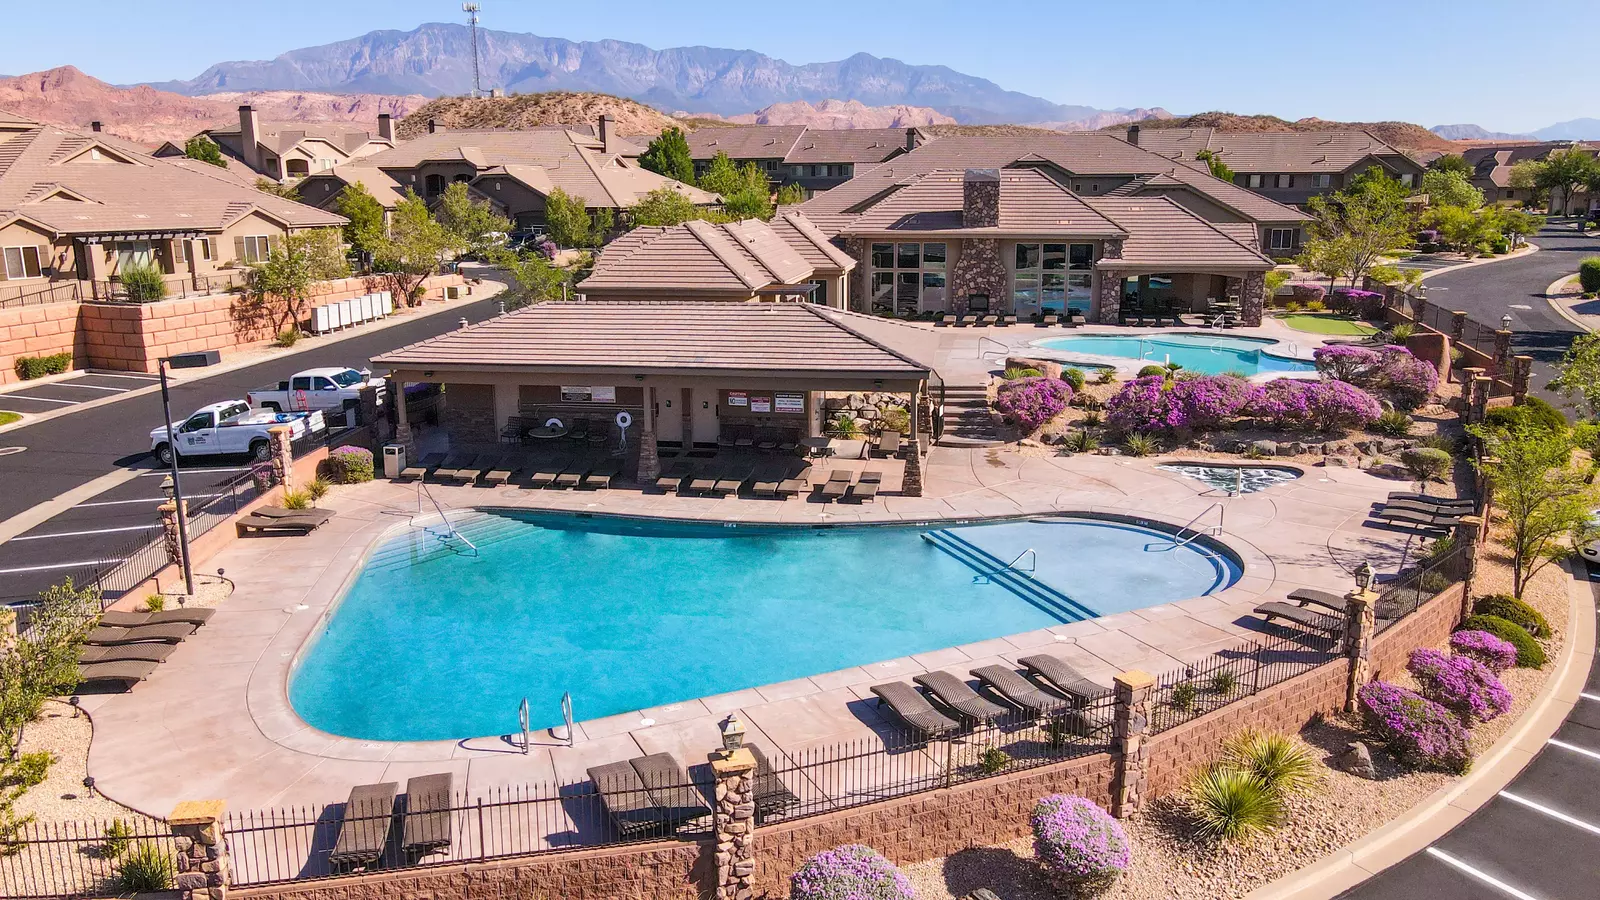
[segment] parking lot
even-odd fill
[[[158,383],[158,376],[139,373],[124,374],[117,373],[92,372],[63,380],[21,387],[0,394],[0,410],[31,414],[42,414],[144,388]]]

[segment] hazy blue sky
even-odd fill
[[[1161,106],[1180,113],[1216,109],[1353,120],[1403,119],[1431,125],[1472,122],[1497,130],[1527,130],[1578,117],[1600,117],[1591,36],[1600,31],[1600,4],[1592,0],[1453,0],[1346,0],[1310,3],[1245,0],[1124,0],[1120,2],[871,2],[731,3],[663,3],[658,0],[483,0],[483,26],[579,40],[614,38],[656,47],[702,45],[756,50],[795,63],[826,61],[864,52],[920,64],[940,64],[1058,102],[1104,107]],[[410,29],[426,21],[462,21],[459,0],[278,0],[268,4],[183,0],[155,5],[117,0],[79,0],[65,19],[58,4],[7,0],[0,36],[0,74],[19,74],[68,63],[113,83],[194,77],[214,61],[270,58],[287,50],[348,38],[375,29]],[[1567,61],[1538,61],[1551,46],[1560,46]]]

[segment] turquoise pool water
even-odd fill
[[[435,533],[417,528],[381,543],[290,675],[289,699],[300,716],[318,729],[352,738],[430,741],[514,732],[519,702],[528,697],[534,729],[560,724],[560,696],[570,691],[579,721],[759,686],[1220,591],[1240,577],[1233,559],[1197,542],[1175,549],[1165,532],[1104,521],[1064,518],[983,523],[938,530],[897,526],[796,527],[693,524],[516,511],[477,513],[457,526],[481,548],[477,556],[456,553]],[[985,577],[1029,547],[1038,555],[1034,574]]]
[[[1315,372],[1313,363],[1263,353],[1263,348],[1276,342],[1270,340],[1194,334],[1175,333],[1145,337],[1110,335],[1091,335],[1044,340],[1037,345],[1055,351],[1143,360],[1159,364],[1169,361],[1180,364],[1185,370],[1207,374],[1237,372],[1245,374]]]

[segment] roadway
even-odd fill
[[[1596,658],[1579,701],[1565,721],[1522,773],[1479,810],[1426,849],[1339,896],[1340,900],[1559,900],[1600,897],[1596,874],[1600,874],[1600,740],[1600,658]],[[1600,575],[1590,571],[1591,590],[1600,598]]]

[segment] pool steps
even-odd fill
[[[1015,595],[1066,623],[1080,621],[1097,617],[1099,613],[1078,603],[1071,598],[1022,571],[1008,567],[1007,563],[948,530],[940,529],[922,533],[923,539],[989,579],[991,583],[1004,587]]]
[[[368,558],[365,568],[374,572],[415,565],[454,555],[471,554],[472,550],[452,538],[452,533],[465,536],[479,549],[515,536],[525,524],[515,519],[472,510],[455,510],[449,532],[440,523],[410,531],[394,545],[380,548]]]

